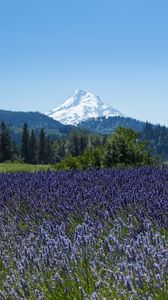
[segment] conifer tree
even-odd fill
[[[64,158],[65,158],[67,150],[67,145],[65,139],[59,139],[58,141],[53,143],[52,147],[54,156],[54,162],[58,162]]]
[[[16,160],[20,159],[20,153],[18,148],[14,140],[12,140],[12,160]]]
[[[38,162],[41,164],[46,163],[46,134],[44,130],[44,129],[43,127],[40,131],[39,139],[38,152]]]
[[[52,144],[51,140],[47,137],[46,140],[46,163],[52,163],[53,161],[54,155],[53,151]]]
[[[12,150],[12,142],[10,136],[8,127],[6,126],[4,122],[2,122],[0,126],[0,132],[1,130],[0,139],[0,161],[3,162],[7,160],[11,160],[13,155]]]
[[[79,155],[84,153],[84,152],[86,149],[88,145],[88,137],[85,131],[83,130],[81,130],[80,134],[79,132],[79,136],[78,140],[79,138],[78,144],[79,142]]]
[[[29,142],[29,159],[30,163],[34,164],[37,163],[37,140],[33,129],[32,128]]]
[[[68,155],[73,156],[78,156],[80,152],[79,149],[79,136],[78,132],[74,130],[70,135],[68,143]]]
[[[28,123],[24,123],[23,128],[22,134],[21,145],[21,156],[24,162],[29,163],[30,161],[30,155],[29,140],[29,132],[27,124]]]

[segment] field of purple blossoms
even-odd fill
[[[119,170],[115,169],[101,170],[92,170],[81,172],[49,172],[0,174],[0,299],[10,300],[17,299],[21,300],[50,299],[80,300],[85,299],[91,300],[126,299],[154,299],[163,300],[168,299],[168,167],[160,168],[144,167],[139,169]]]

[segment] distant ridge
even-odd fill
[[[61,124],[61,123],[52,119],[41,113],[37,112],[28,112],[14,111],[4,110],[0,110],[0,121],[4,121],[6,123],[10,126],[17,127],[22,127],[24,122],[26,122],[30,128],[39,128],[43,127],[54,128],[60,128],[65,126]]]
[[[119,116],[114,116],[112,117],[107,117],[109,118],[104,117],[100,117],[96,119],[92,118],[81,122],[78,126],[94,133],[103,134],[111,134],[116,128],[120,126],[124,127],[131,128],[136,131],[140,131],[139,132],[143,131],[145,124],[145,122],[137,120],[132,118]]]

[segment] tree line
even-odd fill
[[[58,170],[63,169],[67,170],[72,169],[77,169],[81,170],[89,168],[102,168],[121,167],[125,167],[151,165],[156,164],[157,160],[152,154],[148,147],[148,142],[140,140],[140,134],[131,129],[127,128],[118,127],[114,133],[106,139],[102,145],[94,148],[86,149],[83,154],[76,156],[69,156],[57,164],[54,168]]]
[[[162,160],[168,160],[168,128],[165,126],[150,124],[152,123],[139,121],[138,120],[126,117],[114,116],[116,117],[110,117],[106,119],[105,117],[100,117],[96,119],[89,119],[85,121],[81,122],[79,126],[88,130],[102,134],[104,134],[104,133],[109,135],[117,129],[115,128],[121,127],[130,128],[136,131],[141,133],[141,136],[142,140],[147,140],[150,142],[150,146],[153,150],[153,155],[158,155],[164,159]]]
[[[168,160],[168,128],[164,126],[158,125],[153,125],[147,122],[146,122],[143,130],[142,137],[144,140],[148,140],[150,141],[150,145],[153,151],[153,154],[158,155],[164,159],[164,160]]]
[[[41,128],[40,132],[38,136],[35,133],[34,129],[29,130],[28,127],[27,123],[24,123],[23,129],[22,130],[22,134],[20,150],[20,154],[21,158],[25,163],[38,164],[47,164],[51,162],[52,158],[52,143],[51,141],[46,135],[44,128]]]
[[[8,127],[6,126],[4,122],[3,121],[0,125],[0,162],[3,162],[8,160],[12,160],[14,156],[16,151],[14,142],[12,141],[10,136]]]
[[[11,138],[9,128],[3,121],[0,126],[0,162],[16,160],[22,161],[26,163],[35,164],[50,164],[59,162],[66,157],[70,156],[75,157],[80,155],[84,153],[87,149],[91,149],[102,145],[106,137],[94,134],[90,134],[83,130],[73,130],[67,138],[59,137],[59,136],[52,138],[53,136],[47,135],[44,128],[38,129],[40,130],[29,129],[27,123],[24,123],[22,129],[21,140],[20,144],[16,146],[15,142]]]
[[[37,164],[35,163],[40,163],[40,164],[44,163],[46,164],[50,162],[52,154],[51,146],[51,142],[50,141],[46,136],[44,129],[42,128],[38,137],[35,134],[34,130],[32,128],[31,133],[28,128],[27,123],[24,124],[22,131],[21,145],[17,146],[10,136],[10,131],[7,125],[3,122],[0,125],[0,162],[10,161],[15,160],[21,160],[26,163]]]

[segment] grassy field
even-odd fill
[[[51,170],[51,167],[48,165],[34,165],[22,163],[14,162],[10,162],[8,163],[0,163],[0,173],[8,173],[23,172],[27,172],[44,171]]]

